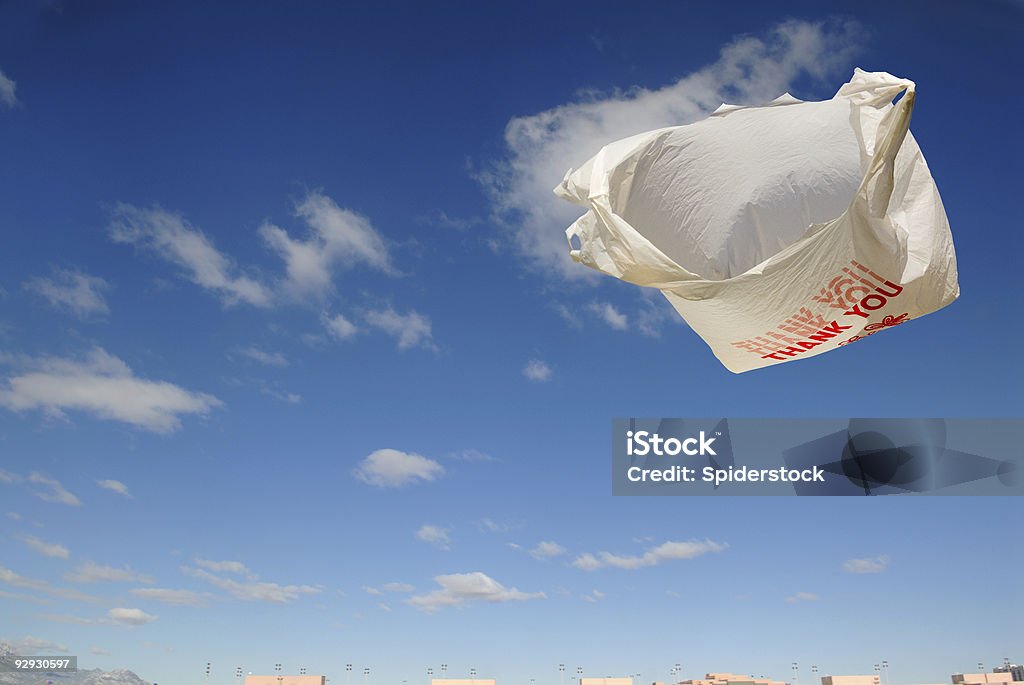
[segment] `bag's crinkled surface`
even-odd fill
[[[909,127],[914,101],[914,82],[884,73],[858,70],[830,101],[802,102],[786,94],[761,107],[723,106],[702,122],[648,132],[609,144],[577,170],[568,172],[555,193],[589,210],[567,230],[572,258],[594,269],[638,285],[658,288],[729,370],[740,372],[833,350],[941,308],[959,295],[953,241],[938,191]]]

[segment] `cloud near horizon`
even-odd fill
[[[523,601],[546,598],[546,594],[542,592],[527,593],[514,588],[508,588],[482,572],[470,572],[435,576],[434,580],[441,588],[428,593],[411,597],[406,602],[416,608],[429,613],[447,607],[460,606],[470,603],[499,603],[513,601]]]
[[[696,558],[705,554],[721,552],[728,548],[728,544],[707,540],[692,540],[681,542],[669,541],[647,550],[641,555],[619,555],[604,551],[595,554],[589,553],[580,554],[571,564],[580,570],[591,571],[605,567],[633,570],[645,567],[655,566],[666,561]]]

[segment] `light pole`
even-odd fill
[[[890,682],[889,672],[888,667],[889,669],[889,664],[887,660],[882,660],[882,672],[884,680],[883,681],[885,685],[888,685]]]
[[[351,674],[353,667],[351,663],[346,663],[346,685],[351,685],[350,680]]]
[[[677,675],[678,676],[680,676],[681,672],[681,664],[676,662],[675,667]]]
[[[476,675],[477,673],[475,668],[471,668],[470,671],[470,677],[471,681],[476,679]]]
[[[794,681],[794,685],[799,685],[799,676],[798,665],[795,660],[791,665],[793,673]]]
[[[576,670],[577,680],[580,681],[577,685],[581,685],[581,683],[583,675],[583,670],[582,666],[578,666]]]
[[[984,667],[982,662],[980,660],[977,665],[979,673],[984,673]]]
[[[205,680],[204,682],[208,684],[211,672],[211,663],[207,661],[205,671]]]
[[[240,667],[236,667],[236,671],[235,672],[237,685],[241,685],[241,682],[243,671],[242,667],[238,666]]]
[[[559,664],[560,680],[560,685],[564,685],[564,680],[565,666],[564,662]]]
[[[448,666],[446,663],[442,663],[441,666],[442,679],[446,678],[446,674]]]
[[[281,685],[283,678],[281,674],[282,670],[282,663],[275,663],[275,672],[277,675],[277,680],[279,685]]]
[[[427,677],[427,685],[431,685],[432,681],[433,671],[433,669],[429,667],[426,669]]]
[[[369,667],[365,667],[363,671],[363,685],[367,685],[369,676],[370,674],[370,669]]]
[[[811,667],[812,677],[812,681],[813,679],[812,685],[819,685],[817,681],[818,681],[817,675],[818,669],[816,665],[812,665]]]

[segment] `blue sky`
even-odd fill
[[[664,679],[675,662],[688,678],[716,669],[789,678],[791,661],[831,673],[864,673],[888,658],[894,683],[946,683],[950,673],[999,662],[1024,638],[1010,608],[1020,605],[1019,500],[935,498],[869,500],[612,498],[608,476],[608,423],[618,416],[1021,416],[1023,370],[1014,349],[1022,331],[1013,256],[1020,253],[1019,37],[1024,11],[1017,3],[841,3],[828,15],[817,4],[487,3],[336,5],[29,2],[0,4],[0,229],[0,640],[79,654],[83,667],[129,667],[152,682],[185,682],[212,661],[216,683],[229,683],[236,665],[255,672],[305,667],[343,682],[345,662],[372,669],[371,683],[413,682],[447,662],[450,676],[476,670],[509,683],[556,683],[558,662],[593,675],[640,673],[645,680]],[[914,79],[919,87],[913,127],[942,193],[959,258],[961,299],[939,312],[842,351],[737,376],[729,373],[656,295],[590,273],[565,259],[562,231],[578,212],[549,192],[565,172],[615,137],[696,118],[723,100],[763,102],[787,90],[804,99],[828,99],[856,66]]]

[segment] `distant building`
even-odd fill
[[[248,675],[245,679],[245,685],[326,685],[326,676],[322,675],[291,675],[282,674],[278,675]]]
[[[877,675],[826,675],[821,678],[821,685],[880,685],[880,677]]]
[[[752,676],[721,672],[706,673],[704,679],[693,679],[681,681],[678,685],[787,685],[786,683],[766,678],[756,678]]]
[[[1024,681],[1024,665],[1016,664],[1006,664],[1008,665],[998,667],[993,669],[993,673],[1010,673],[1014,682]]]
[[[630,677],[581,677],[579,680],[579,685],[634,685],[634,680]]]
[[[1010,683],[1014,680],[1012,672],[996,672],[992,673],[953,674],[951,677],[953,685],[989,685]]]
[[[457,679],[435,678],[431,680],[431,685],[496,685],[496,679]]]

